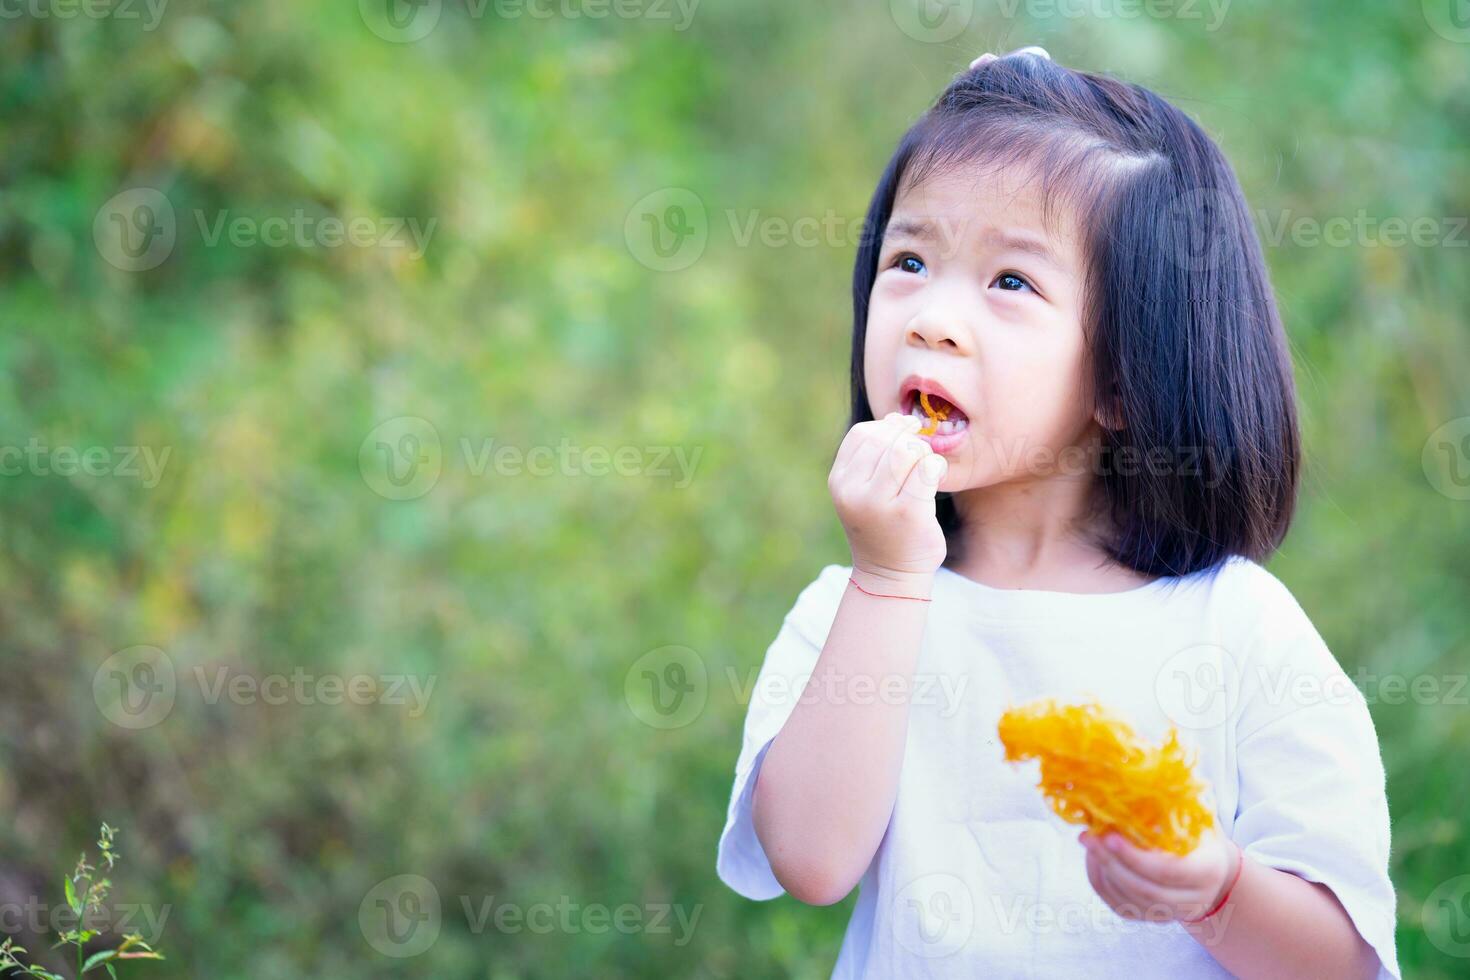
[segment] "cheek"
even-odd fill
[[[1004,356],[990,359],[986,367],[989,383],[985,385],[993,436],[1004,439],[1015,439],[1055,446],[1069,440],[1079,425],[1091,414],[1089,362],[1080,337],[1066,337],[1051,343],[1018,345]]]
[[[895,331],[879,317],[870,313],[864,344],[864,381],[871,409],[875,418],[882,418],[885,414],[898,410],[897,379],[895,373],[897,342]]]

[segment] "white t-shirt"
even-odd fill
[[[1077,827],[1055,817],[1038,788],[1038,763],[1005,763],[995,726],[1004,708],[1047,696],[1069,701],[1093,696],[1155,742],[1173,725],[1197,756],[1218,824],[1253,860],[1329,886],[1381,959],[1380,979],[1399,976],[1394,943],[1395,895],[1387,872],[1390,838],[1384,769],[1367,705],[1286,587],[1256,562],[1237,557],[1209,572],[1160,580],[1119,594],[1079,594],[993,588],[941,568],[935,580],[927,624],[910,691],[909,727],[897,796],[887,831],[864,876],[833,974],[835,978],[1104,977],[1127,979],[1230,976],[1180,924],[1123,920],[1089,886]],[[770,647],[752,694],[716,866],[721,879],[742,896],[763,901],[783,894],[753,829],[751,806],[755,777],[767,749],[801,697],[832,624],[851,569],[831,564],[800,595]],[[898,696],[892,679],[830,688],[826,696],[873,700]]]

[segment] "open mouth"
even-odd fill
[[[968,427],[969,419],[966,413],[935,385],[922,381],[906,385],[900,397],[904,413],[920,419],[925,423],[918,434],[922,436],[946,436],[960,433]]]

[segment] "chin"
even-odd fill
[[[938,492],[952,494],[979,488],[987,484],[983,474],[976,474],[973,470],[973,464],[970,459],[963,457],[948,459],[949,467],[938,486]]]

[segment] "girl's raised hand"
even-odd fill
[[[854,575],[863,574],[881,588],[903,590],[897,594],[928,594],[929,582],[946,555],[946,541],[935,512],[935,494],[948,462],[916,434],[923,424],[918,418],[894,412],[881,419],[857,424],[849,430],[839,449],[827,482],[852,552]]]
[[[1121,918],[1158,922],[1197,919],[1214,909],[1237,875],[1237,862],[1245,858],[1217,829],[1205,834],[1196,848],[1185,856],[1140,848],[1114,831],[1100,838],[1084,830],[1078,838],[1087,850],[1086,871],[1094,889]]]

